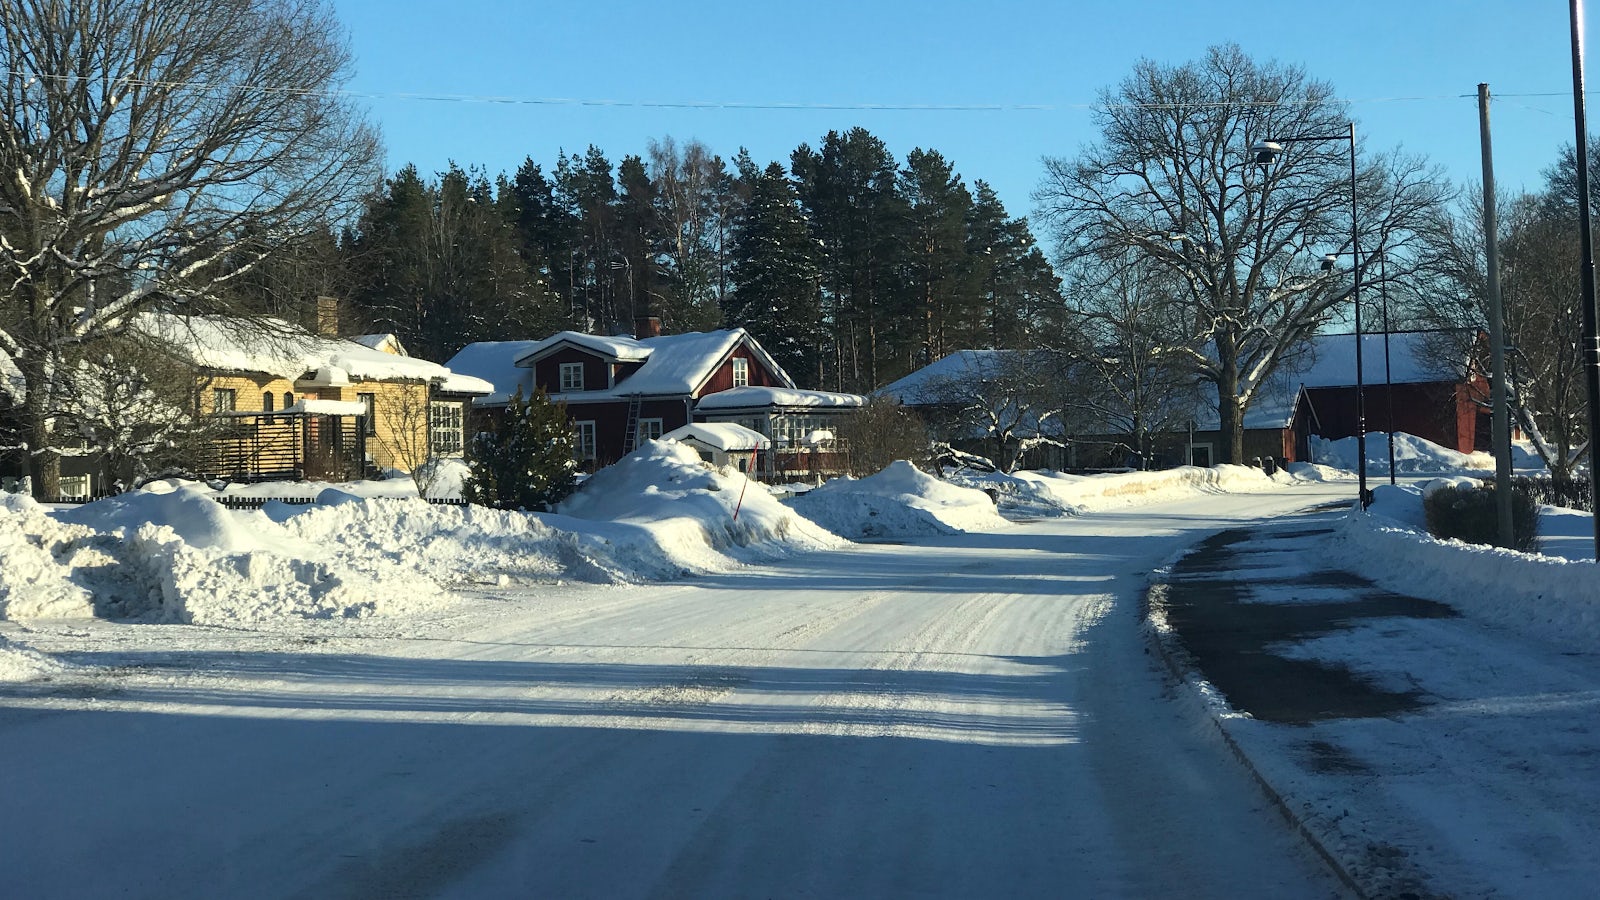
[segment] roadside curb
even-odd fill
[[[1372,898],[1352,873],[1293,809],[1284,797],[1262,773],[1231,732],[1218,712],[1219,707],[1228,708],[1220,693],[1201,677],[1186,649],[1167,623],[1161,606],[1169,585],[1164,576],[1171,570],[1169,565],[1153,573],[1141,595],[1141,628],[1149,645],[1162,662],[1186,701],[1212,726],[1232,755],[1238,761],[1267,798],[1305,843],[1353,895],[1364,900]]]

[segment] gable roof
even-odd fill
[[[376,350],[352,341],[312,334],[281,320],[268,319],[253,327],[241,327],[240,320],[219,316],[181,316],[164,313],[142,313],[132,327],[166,345],[177,356],[195,367],[219,371],[260,373],[297,381],[312,372],[343,373],[353,381],[407,381],[431,383],[450,393],[486,394],[494,388],[489,382],[458,373],[436,363]]]
[[[550,394],[552,400],[570,403],[600,402],[642,397],[678,397],[691,395],[700,390],[734,349],[744,345],[787,389],[794,386],[789,375],[744,328],[704,332],[693,332],[640,339],[626,336],[600,336],[564,331],[537,341],[482,342],[470,345],[451,359],[450,365],[494,383],[494,392],[478,401],[482,405],[504,404],[520,385],[526,392],[532,388],[531,368],[540,360],[564,348],[575,348],[613,362],[639,362],[639,368],[610,388]]]

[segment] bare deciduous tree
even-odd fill
[[[1214,46],[1201,61],[1170,67],[1145,59],[1121,85],[1102,94],[1097,117],[1102,139],[1074,159],[1046,159],[1046,179],[1035,195],[1041,218],[1054,232],[1059,259],[1067,265],[1084,258],[1118,259],[1133,250],[1169,271],[1182,286],[1176,301],[1189,306],[1193,328],[1170,336],[1169,348],[1186,355],[1193,372],[1215,386],[1230,461],[1240,461],[1243,448],[1242,416],[1281,358],[1327,321],[1350,296],[1350,155],[1348,111],[1326,82],[1315,81],[1300,68],[1254,61],[1234,45]],[[1357,179],[1363,275],[1376,267],[1368,250],[1389,249],[1391,276],[1404,276],[1404,252],[1413,232],[1449,191],[1445,181],[1421,161],[1390,155],[1365,160]],[[1257,141],[1328,135],[1329,141],[1291,142],[1271,168],[1258,166],[1250,149]],[[1320,274],[1316,257],[1324,252],[1345,253],[1344,271]]]
[[[318,0],[194,0],[173,4],[118,0],[0,0],[0,187],[0,350],[21,374],[18,418],[36,494],[51,493],[58,468],[52,418],[62,399],[60,372],[67,359],[86,355],[94,344],[125,332],[137,312],[160,305],[187,312],[229,311],[226,286],[277,250],[343,215],[378,182],[377,136],[339,90],[351,61],[329,7]]]

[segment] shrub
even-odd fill
[[[565,498],[574,489],[577,464],[574,458],[575,435],[562,405],[551,403],[542,390],[525,400],[519,389],[508,405],[499,431],[479,433],[471,443],[468,453],[470,475],[463,487],[463,498],[469,502],[505,509],[544,510]]]
[[[839,423],[838,435],[848,449],[850,474],[860,478],[880,471],[894,461],[904,459],[926,468],[930,452],[930,445],[925,427],[917,414],[891,399],[876,397],[868,400],[865,405],[847,416]]]
[[[1479,544],[1500,545],[1496,497],[1493,485],[1478,487],[1453,485],[1437,488],[1424,497],[1425,518],[1429,532],[1437,537]],[[1540,510],[1527,489],[1512,487],[1512,503],[1513,549],[1525,552],[1536,552]]]

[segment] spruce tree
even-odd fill
[[[746,328],[799,383],[816,386],[820,380],[818,344],[822,336],[819,273],[814,247],[794,190],[780,164],[772,163],[754,181],[748,206],[735,228],[733,258],[733,289],[724,307],[724,323]]]
[[[571,493],[576,483],[575,436],[563,405],[552,403],[542,390],[525,399],[519,389],[509,402],[499,431],[478,433],[467,454],[470,473],[462,494],[468,502],[502,509],[547,510]]]

